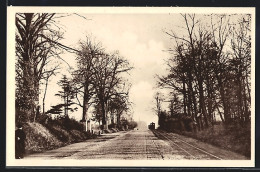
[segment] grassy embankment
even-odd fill
[[[43,123],[42,124],[37,122],[31,123],[26,123],[23,127],[26,134],[26,142],[25,140],[26,145],[25,149],[27,154],[49,150],[64,146],[69,144],[78,142],[83,141],[87,139],[95,137],[97,135],[91,135],[90,133],[83,131],[83,125],[73,119],[61,119],[57,120],[49,121],[47,124]]]
[[[249,158],[250,158],[251,154],[251,135],[250,124],[242,126],[236,126],[232,125],[230,126],[226,126],[222,124],[218,124],[220,125],[212,125],[214,126],[208,128],[201,131],[193,132],[176,132],[199,140],[222,148],[228,150],[244,155]]]

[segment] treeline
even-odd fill
[[[241,125],[250,123],[251,117],[251,15],[247,14],[239,15],[227,15],[225,14],[211,15],[181,14],[182,18],[184,22],[184,26],[178,27],[183,29],[178,35],[172,30],[165,32],[173,42],[171,48],[167,51],[171,52],[171,56],[167,61],[168,74],[163,76],[158,76],[158,86],[161,88],[166,88],[170,90],[170,96],[169,116],[187,122],[186,127],[196,126],[198,130],[214,125],[218,116],[225,125],[236,123]],[[158,93],[156,98],[159,121],[163,126],[166,117],[167,119],[167,113],[160,109],[161,97]]]
[[[129,120],[131,116],[129,113],[131,104],[129,101],[128,93],[131,86],[123,76],[124,74],[129,72],[132,68],[127,60],[120,56],[119,52],[108,53],[102,46],[91,37],[87,36],[79,42],[78,48],[72,48],[62,44],[63,34],[62,29],[56,21],[60,18],[69,16],[65,15],[48,13],[16,13],[16,98],[15,102],[16,108],[16,122],[32,122],[41,120],[49,114],[57,114],[61,117],[65,118],[69,118],[69,112],[77,110],[73,105],[77,105],[82,108],[82,122],[87,121],[87,113],[91,105],[94,109],[92,119],[102,123],[102,129],[108,129],[108,122],[119,127],[121,126],[121,118],[123,114],[128,114],[124,117]],[[76,58],[77,66],[74,70],[70,70],[71,78],[64,75],[58,83],[62,90],[56,93],[64,102],[53,106],[52,105],[51,109],[45,110],[46,95],[49,79],[58,73],[62,62],[68,63],[61,57],[64,51],[72,53]],[[39,104],[40,87],[41,83],[44,87],[42,105]]]

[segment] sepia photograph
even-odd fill
[[[8,166],[109,166],[136,167],[140,166],[171,167],[254,167],[255,134],[255,109],[254,105],[255,79],[255,8],[206,8],[154,7],[16,7],[8,6],[7,11],[7,119],[6,159]]]

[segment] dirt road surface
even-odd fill
[[[96,139],[92,139],[82,142],[73,144],[53,150],[48,151],[41,153],[36,153],[25,157],[25,159],[95,159],[102,159],[106,160],[114,159],[141,160],[189,160],[219,160],[223,159],[228,160],[238,160],[247,159],[247,158],[239,154],[216,147],[193,139],[173,133],[168,133],[156,130],[153,131],[149,130],[131,130],[133,131],[128,131],[102,135]]]

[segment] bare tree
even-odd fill
[[[207,127],[214,124],[215,118],[215,112],[219,113],[221,120],[227,124],[237,119],[249,121],[250,108],[250,75],[251,55],[250,26],[250,15],[242,15],[238,21],[237,16],[223,15],[205,15],[204,17],[212,20],[206,21],[202,21],[202,19],[196,19],[195,14],[182,14],[185,26],[181,28],[187,32],[182,36],[176,34],[172,31],[165,33],[175,40],[175,47],[168,50],[173,56],[167,61],[169,74],[165,76],[159,76],[158,86],[164,88],[170,89],[175,96],[178,95],[182,100],[184,114],[189,116],[198,123],[199,128]],[[233,22],[229,19],[233,17]]]
[[[43,79],[45,73],[50,71],[48,70],[44,70],[52,57],[57,57],[60,53],[59,49],[56,43],[62,38],[62,35],[58,28],[52,27],[53,18],[55,14],[49,13],[41,13],[36,14],[30,13],[16,13],[16,55],[17,59],[16,68],[17,81],[19,89],[16,93],[17,101],[16,100],[17,114],[17,118],[21,117],[25,121],[31,121],[35,120],[36,111],[39,104],[39,88],[40,80]],[[19,97],[24,97],[21,105],[19,101]]]
[[[130,103],[129,100],[128,93],[124,94],[116,94],[113,96],[111,98],[108,102],[108,108],[110,113],[111,123],[111,124],[115,124],[115,118],[116,120],[117,128],[121,128],[121,117],[124,112],[127,113],[129,110],[130,112],[131,102]],[[123,93],[122,91],[121,93]]]
[[[79,51],[67,46],[60,43],[60,41],[63,37],[62,28],[57,22],[58,18],[66,17],[70,15],[68,15],[49,13],[17,13],[15,22],[16,26],[16,83],[17,87],[16,92],[16,119],[20,121],[34,121],[36,118],[37,110],[39,106],[39,85],[42,83],[40,82],[43,78],[46,82],[47,81],[45,85],[49,83],[46,79],[50,77],[49,74],[57,70],[57,66],[50,65],[50,63],[57,59],[61,60],[65,62],[60,56],[63,50],[74,53]],[[77,14],[71,14],[75,15],[83,17]],[[45,101],[45,92],[43,101]],[[48,89],[45,87],[45,91]]]
[[[235,103],[237,106],[237,114],[238,115],[234,114],[235,117],[239,119],[243,122],[249,122],[251,111],[250,112],[251,98],[250,94],[251,92],[251,81],[250,77],[251,73],[251,15],[245,15],[240,17],[237,24],[232,27],[231,39],[232,57],[230,61],[231,70],[233,73],[234,78],[234,82],[237,86],[237,89],[235,93],[238,99]]]
[[[86,121],[88,108],[93,102],[94,101],[90,102],[91,98],[95,95],[95,91],[94,82],[95,82],[94,77],[95,70],[94,69],[95,65],[94,63],[96,58],[102,54],[103,54],[101,46],[97,43],[95,43],[93,39],[89,36],[88,37],[87,35],[85,40],[80,42],[80,46],[79,51],[77,54],[77,65],[78,69],[73,73],[74,78],[73,80],[78,91],[77,92],[76,97],[78,101],[78,105],[79,105],[83,108],[82,119],[81,121],[84,122]],[[82,96],[83,98],[83,103],[80,102],[78,95]]]
[[[116,51],[116,53],[110,54],[102,54],[97,56],[99,57],[94,60],[94,81],[93,83],[97,97],[101,106],[102,112],[102,125],[103,127],[107,127],[107,122],[108,102],[112,97],[113,96],[117,94],[127,94],[124,92],[117,92],[126,86],[123,79],[120,75],[129,71],[133,68],[129,66],[129,65],[128,61],[120,56]]]

